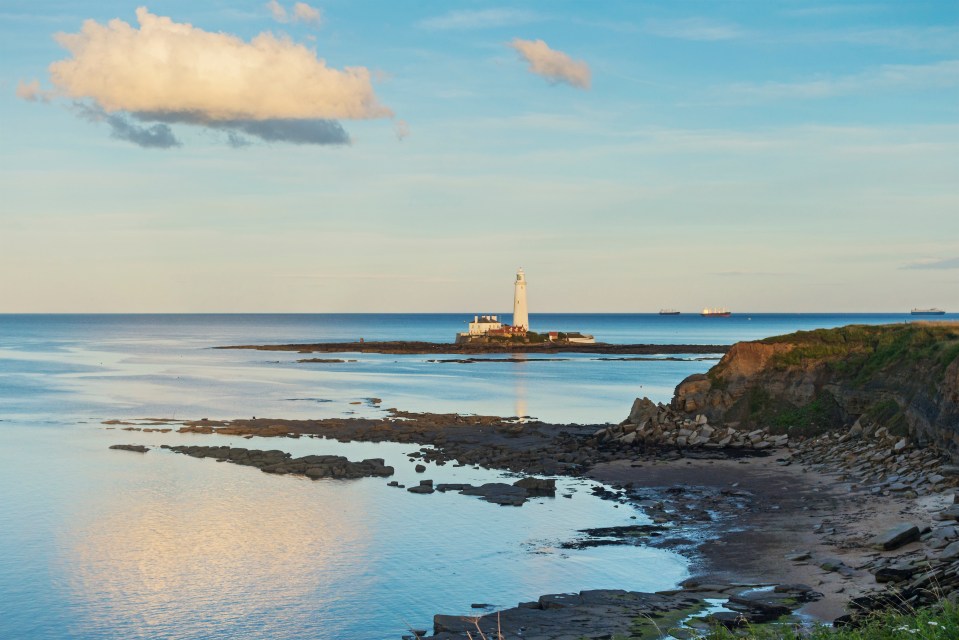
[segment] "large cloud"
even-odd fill
[[[566,83],[577,88],[589,89],[591,81],[591,74],[589,66],[583,61],[575,60],[565,53],[551,48],[542,40],[524,40],[516,38],[509,45],[517,51],[529,64],[529,71],[545,78],[553,83]]]
[[[350,141],[337,120],[393,117],[391,111],[379,103],[372,87],[371,72],[363,67],[331,68],[310,49],[287,38],[264,32],[248,42],[229,34],[209,32],[153,14],[143,7],[136,10],[139,29],[117,18],[104,25],[88,19],[78,34],[57,33],[56,40],[72,54],[70,58],[50,64],[50,77],[58,95],[76,100],[86,100],[107,115],[124,114],[142,122],[187,123],[251,135],[266,140],[321,144],[340,144]],[[22,92],[27,99],[37,94],[32,83]]]

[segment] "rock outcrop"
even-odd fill
[[[593,436],[601,443],[631,447],[662,446],[679,449],[745,449],[760,450],[786,446],[790,436],[783,434],[771,434],[768,428],[759,428],[747,431],[738,429],[734,426],[712,426],[706,414],[689,415],[675,411],[672,407],[654,403],[646,398],[639,398],[634,403],[628,418],[619,425],[605,427],[597,431]]]
[[[376,476],[391,476],[394,472],[393,466],[385,466],[383,459],[369,459],[358,462],[353,462],[342,456],[326,455],[310,455],[294,458],[288,453],[278,450],[256,450],[224,446],[173,446],[163,445],[162,448],[198,458],[210,458],[258,468],[266,473],[303,475],[314,480],[324,478],[349,479]]]
[[[805,332],[737,344],[707,373],[690,376],[677,387],[670,406],[675,412],[691,417],[703,414],[712,425],[731,426],[748,431],[765,426],[773,433],[808,437],[842,425],[854,429],[885,427],[892,434],[935,445],[959,454],[959,324],[939,322],[876,326],[854,326]]]
[[[822,595],[806,585],[781,585],[771,588],[756,589],[740,585],[702,584],[690,579],[680,589],[651,593],[608,589],[544,595],[536,601],[520,603],[515,607],[479,616],[436,615],[433,620],[434,634],[423,640],[454,640],[483,637],[525,637],[558,640],[570,638],[661,637],[666,633],[681,637],[696,637],[719,625],[734,628],[771,620],[797,609],[805,603],[819,599]],[[706,599],[724,601],[725,611],[710,612]]]

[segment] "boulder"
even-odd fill
[[[916,525],[908,523],[903,523],[884,532],[874,537],[870,542],[872,547],[881,550],[893,550],[918,539],[920,535],[920,530]]]
[[[882,567],[875,572],[876,581],[880,583],[895,582],[899,582],[910,579],[918,570],[907,561],[902,563],[898,563],[884,567]]]
[[[939,557],[940,560],[949,561],[956,560],[959,556],[959,541],[957,541],[949,544],[944,548]]]
[[[519,487],[525,489],[529,495],[534,495],[551,496],[555,495],[556,483],[555,479],[550,478],[546,479],[542,479],[533,477],[527,477],[513,483],[513,487]]]
[[[502,483],[487,483],[478,487],[470,487],[460,492],[464,495],[480,496],[483,500],[504,506],[522,506],[526,501],[528,494],[525,488]]]
[[[434,492],[434,488],[430,485],[424,484],[419,485],[407,488],[408,492],[416,494],[431,494]]]
[[[659,415],[659,406],[649,399],[644,397],[636,399],[633,404],[628,418],[628,422],[637,424],[654,419]]]

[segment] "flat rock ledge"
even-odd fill
[[[147,453],[150,449],[148,447],[141,445],[121,444],[110,445],[109,449],[117,450],[121,450],[142,453]]]
[[[324,478],[351,479],[376,476],[385,477],[393,475],[394,467],[386,466],[382,458],[368,459],[358,462],[353,462],[342,456],[326,455],[311,455],[295,458],[288,453],[278,450],[258,450],[221,446],[173,446],[163,445],[161,448],[199,458],[211,458],[236,464],[255,467],[266,473],[303,475],[314,480]]]
[[[555,497],[555,479],[542,479],[531,477],[527,477],[510,484],[497,482],[475,486],[470,484],[450,483],[441,483],[434,486],[433,480],[428,479],[420,481],[418,485],[407,488],[408,492],[416,494],[431,494],[437,491],[441,492],[456,491],[463,495],[476,496],[486,501],[503,506],[521,506],[527,502],[530,497]],[[388,485],[394,487],[405,488],[396,481],[391,481]],[[418,470],[421,465],[416,465]]]
[[[478,631],[494,639],[499,631],[505,638],[519,637],[529,640],[569,640],[609,638],[657,638],[674,631],[682,635],[682,627],[691,638],[694,630],[707,630],[717,625],[733,628],[777,619],[822,596],[806,585],[783,585],[759,589],[743,585],[701,584],[690,581],[682,589],[649,593],[620,590],[593,590],[570,594],[553,594],[541,596],[537,601],[521,603],[515,607],[475,617],[442,615],[435,615],[433,634],[428,640],[455,640],[480,637]],[[724,611],[706,613],[707,599],[725,600]]]
[[[371,341],[367,342],[247,345],[219,346],[215,349],[248,349],[268,351],[290,351],[303,354],[314,353],[370,353],[427,355],[513,353],[546,353],[567,352],[609,354],[638,354],[649,355],[672,354],[724,354],[730,349],[730,345],[626,344],[593,343],[589,344],[545,342],[535,343],[491,342],[487,343],[441,343],[417,341]]]

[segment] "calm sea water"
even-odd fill
[[[651,590],[670,587],[686,576],[686,562],[672,553],[641,548],[559,549],[579,528],[644,522],[644,514],[592,498],[585,482],[563,481],[573,499],[540,499],[521,508],[504,508],[455,494],[419,496],[386,487],[383,479],[313,482],[154,450],[145,455],[107,450],[114,443],[171,444],[232,442],[228,437],[128,432],[107,429],[101,422],[113,418],[321,417],[377,414],[363,399],[381,397],[385,406],[411,410],[534,416],[549,421],[595,423],[620,420],[638,394],[665,401],[682,378],[712,365],[693,356],[680,361],[603,361],[581,353],[564,360],[465,364],[429,362],[424,356],[343,354],[354,363],[297,364],[298,354],[211,349],[226,344],[393,339],[447,341],[465,325],[463,315],[383,315],[0,315],[0,567],[0,638],[398,638],[409,625],[428,629],[433,612],[470,614],[473,601],[508,606],[544,593],[610,587]],[[534,329],[581,330],[611,343],[727,343],[816,327],[911,321],[908,315],[738,315],[728,318],[643,315],[533,315]],[[253,439],[233,445],[388,459],[402,483],[418,479],[405,455],[408,445]],[[484,482],[503,477],[499,473],[437,466],[425,474],[437,481]]]

